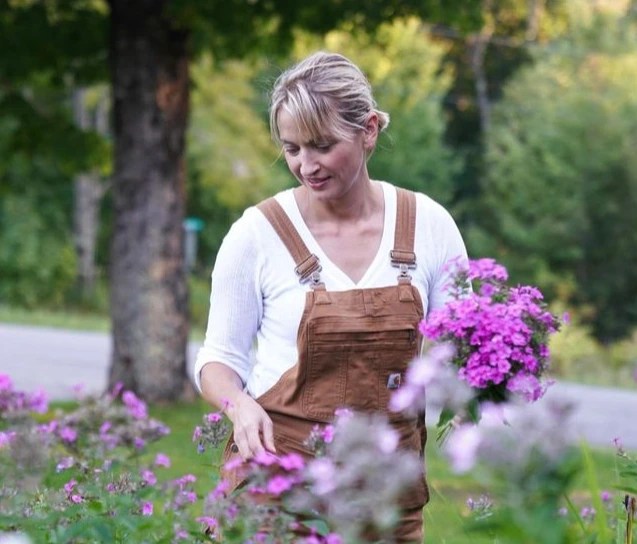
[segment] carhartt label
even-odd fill
[[[400,373],[393,373],[389,375],[387,383],[387,388],[390,389],[396,389],[400,387],[402,378]]]

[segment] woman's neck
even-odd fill
[[[369,179],[356,185],[347,193],[338,199],[325,200],[313,197],[311,190],[302,186],[295,189],[295,195],[300,212],[308,226],[324,223],[354,223],[368,219],[384,209],[384,199],[382,185]]]

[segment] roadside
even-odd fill
[[[86,393],[101,393],[106,386],[110,352],[110,336],[104,332],[80,331],[0,323],[0,371],[9,375],[17,388],[27,391],[44,389],[52,400],[74,398],[74,387],[80,385]],[[612,448],[614,439],[619,439],[626,449],[637,450],[637,425],[634,418],[637,413],[637,390],[628,390],[577,384],[568,382],[559,382],[552,386],[540,402],[549,402],[554,399],[565,400],[575,405],[573,419],[576,424],[576,434],[594,446]],[[188,350],[188,368],[191,370],[200,342],[190,342]],[[431,411],[426,419],[433,425],[437,420],[437,415]]]

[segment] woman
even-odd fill
[[[264,450],[278,453],[297,452],[310,455],[303,444],[314,424],[329,423],[336,409],[345,406],[358,410],[386,412],[391,391],[399,386],[407,364],[418,351],[417,324],[430,310],[445,303],[445,262],[455,258],[467,258],[463,241],[451,216],[428,196],[397,189],[389,183],[371,180],[366,166],[380,133],[389,124],[389,116],[377,108],[368,81],[358,67],[341,55],[317,52],[283,73],[276,82],[271,96],[270,119],[272,135],[300,186],[280,193],[256,207],[248,208],[225,237],[212,275],[211,305],[206,339],[195,364],[195,379],[206,401],[225,410],[235,429],[225,455],[247,459]],[[428,498],[424,479],[404,498],[404,515],[396,538],[401,542],[422,542],[422,508]],[[417,421],[394,415],[390,419],[400,433],[402,446],[423,453],[425,433]]]

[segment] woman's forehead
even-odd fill
[[[307,143],[326,140],[335,138],[335,131],[332,127],[318,119],[315,116],[292,111],[286,108],[281,108],[277,116],[277,125],[280,139],[283,141],[291,141]]]

